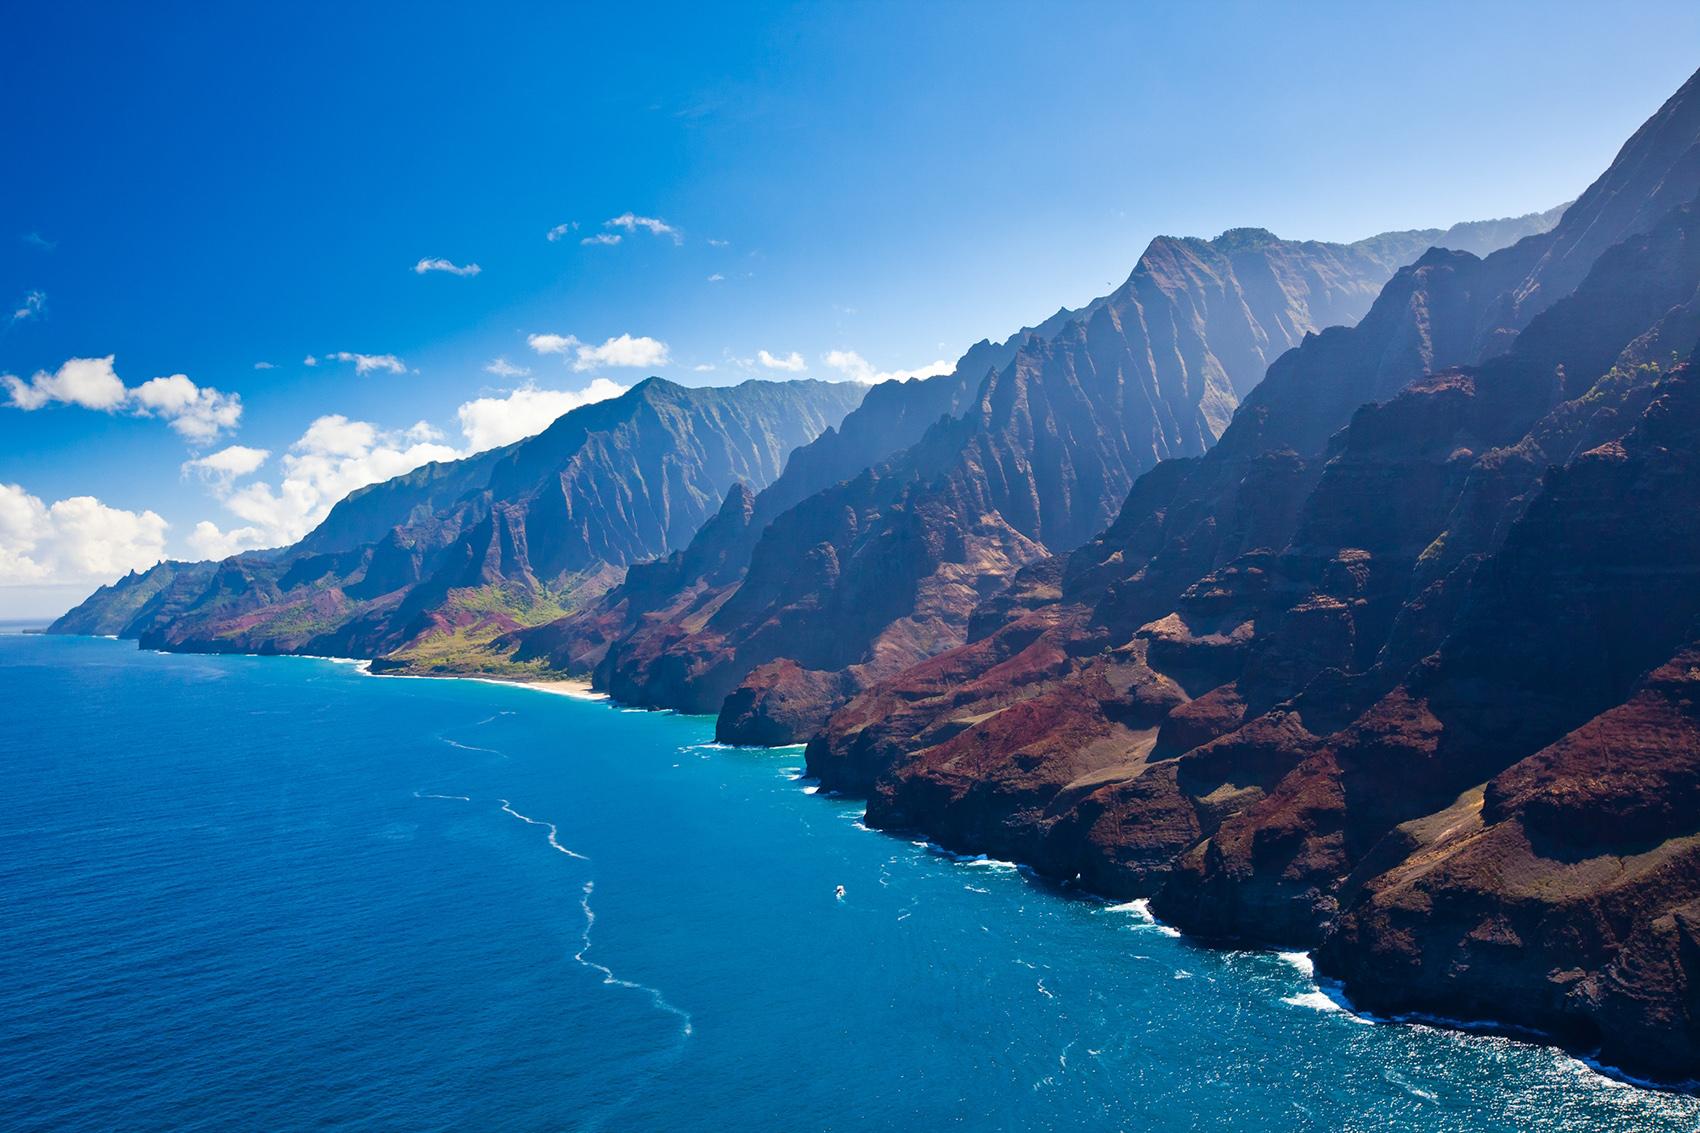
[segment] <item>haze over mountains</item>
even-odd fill
[[[654,380],[497,454],[431,467],[354,495],[296,548],[209,564],[168,564],[103,590],[53,628],[123,634],[160,648],[345,654],[419,672],[587,673],[622,702],[716,714],[722,740],[808,743],[808,767],[829,789],[867,796],[870,825],[918,831],[952,849],[1014,858],[1097,893],[1150,899],[1163,916],[1204,937],[1309,947],[1366,1007],[1533,1026],[1619,1066],[1668,1079],[1700,1078],[1700,751],[1694,691],[1700,645],[1700,391],[1690,362],[1700,338],[1700,84],[1696,75],[1629,141],[1607,171],[1568,208],[1530,217],[1329,245],[1236,228],[1213,240],[1157,239],[1117,291],[999,343],[977,343],[948,376],[861,390],[804,383],[689,392]]]
[[[541,620],[613,583],[625,565],[684,544],[734,483],[766,483],[778,474],[788,452],[825,431],[862,399],[863,386],[806,381],[689,389],[652,377],[621,396],[570,412],[537,436],[462,460],[435,464],[351,493],[299,544],[279,552],[239,555],[219,563],[165,564],[106,588],[55,625],[61,631],[116,633],[166,648],[380,657],[400,650],[428,649],[446,665],[460,665],[460,650],[526,622]]]
[[[843,434],[864,436],[861,473],[805,450],[775,487],[751,502],[736,498],[676,562],[640,569],[593,608],[521,638],[521,654],[572,669],[589,668],[617,698],[639,704],[720,714],[719,737],[730,742],[782,743],[807,739],[832,709],[874,681],[962,642],[971,612],[1027,563],[1084,541],[1111,519],[1135,476],[1165,458],[1206,451],[1272,359],[1321,326],[1357,320],[1391,272],[1444,236],[1467,243],[1542,230],[1557,213],[1436,231],[1389,233],[1349,245],[1284,241],[1258,229],[1235,229],[1211,241],[1163,238],[1153,241],[1121,288],[1075,312],[1065,311],[997,347],[977,344],[951,374],[873,396],[847,421]],[[843,452],[839,438],[826,437],[812,447]]]

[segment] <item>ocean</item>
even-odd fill
[[[714,746],[711,721],[472,681],[374,678],[352,665],[312,659],[155,655],[122,641],[0,634],[0,761],[0,1128],[22,1130],[988,1130],[1650,1130],[1700,1127],[1700,1100],[1628,1086],[1552,1049],[1512,1039],[1357,1019],[1316,986],[1302,957],[1205,949],[1153,922],[1140,905],[1114,905],[1062,890],[1005,863],[957,860],[910,840],[862,829],[859,804],[811,794],[798,749],[746,750]]]

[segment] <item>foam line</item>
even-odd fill
[[[642,992],[648,995],[657,1009],[676,1016],[681,1022],[681,1038],[689,1038],[693,1032],[693,1022],[690,1013],[672,1004],[659,989],[619,977],[608,967],[585,958],[592,946],[591,936],[595,921],[595,914],[589,902],[594,889],[594,881],[587,881],[583,887],[581,903],[585,921],[581,939],[581,949],[573,956],[577,962],[602,974],[604,984]]]
[[[444,736],[438,736],[439,740],[450,746],[463,750],[493,754],[504,754],[495,749],[462,743]]]
[[[530,817],[515,810],[507,799],[500,800],[502,810],[528,824],[547,828],[547,840],[551,847],[568,856],[583,861],[590,861],[589,857],[563,845],[558,838],[559,831],[556,824]]]

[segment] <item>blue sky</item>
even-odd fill
[[[0,373],[15,376],[0,393],[0,616],[63,609],[87,586],[157,553],[191,556],[291,535],[358,480],[511,436],[591,388],[604,392],[653,372],[687,383],[918,370],[1114,287],[1155,233],[1210,235],[1239,224],[1325,240],[1541,209],[1575,195],[1700,61],[1700,5],[1641,3],[1603,13],[1575,5],[973,5],[560,6],[64,4],[15,8],[0,50],[7,172],[0,184]],[[434,259],[477,274],[417,268]]]

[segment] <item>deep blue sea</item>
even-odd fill
[[[1154,924],[1138,909],[1070,896],[999,863],[963,863],[858,825],[859,806],[811,794],[796,777],[801,752],[718,749],[710,722],[478,682],[372,678],[353,666],[312,659],[164,656],[117,641],[0,635],[0,1126],[7,1130],[940,1130],[1640,1130],[1696,1128],[1697,1100],[1630,1087],[1544,1047],[1423,1027],[1367,1023],[1333,1007],[1291,956],[1204,950]]]

